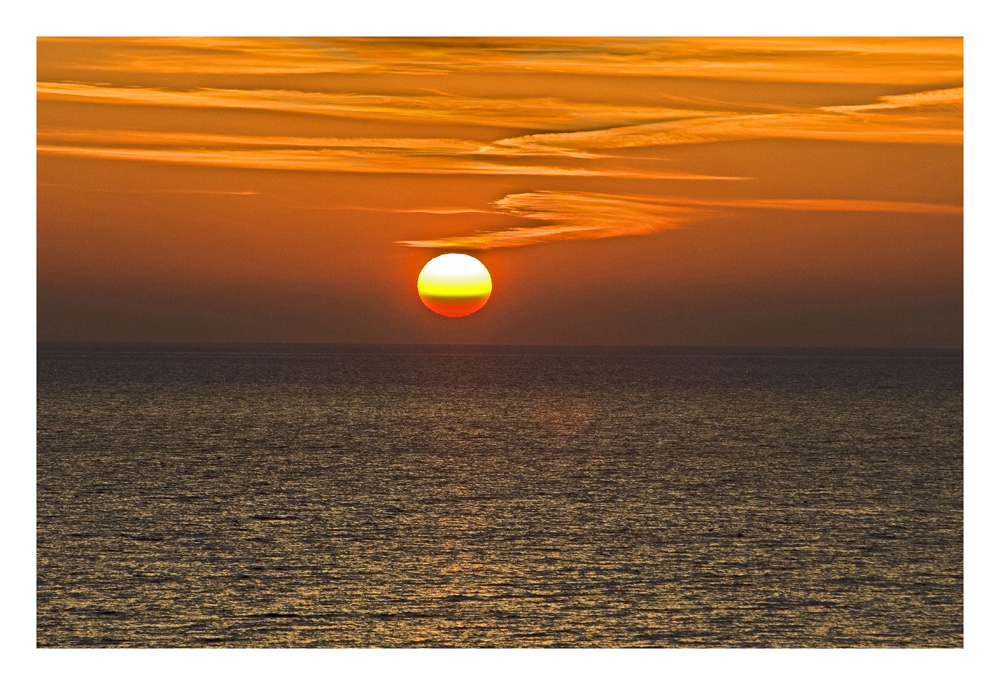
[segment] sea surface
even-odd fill
[[[377,346],[39,345],[37,372],[37,644],[42,647],[959,647],[963,645],[963,546],[962,353],[919,351]]]

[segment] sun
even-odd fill
[[[423,268],[418,277],[417,287],[420,298],[428,308],[438,314],[448,317],[463,317],[478,311],[488,300],[492,291],[492,280],[488,270],[479,260],[469,255],[457,253],[449,253],[431,259]]]

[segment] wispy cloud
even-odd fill
[[[895,201],[884,201],[849,199],[757,199],[753,200],[732,200],[697,204],[711,204],[715,206],[802,211],[843,212],[864,212],[918,214],[960,215],[964,213],[963,207],[954,205]]]
[[[185,37],[177,38],[41,38],[38,44],[49,62],[95,71],[123,69],[148,73],[217,74],[436,74],[452,72],[498,72],[615,75],[826,83],[938,83],[962,79],[962,40],[958,38],[779,38],[757,37],[735,38],[541,38],[529,37],[507,38],[217,38]]]
[[[509,195],[492,204],[500,213],[541,222],[540,225],[479,232],[468,235],[422,240],[398,241],[403,246],[421,248],[478,250],[517,247],[564,240],[594,239],[647,234],[661,231],[688,227],[698,220],[715,215],[725,208],[745,208],[775,210],[907,213],[956,215],[963,213],[959,206],[922,203],[836,199],[772,199],[706,200],[676,197],[659,197],[572,192],[537,191]]]
[[[339,172],[564,176],[698,180],[733,180],[737,178],[672,171],[602,166],[600,160],[606,156],[575,150],[552,147],[540,152],[484,146],[481,142],[455,139],[411,138],[328,138],[277,136],[251,136],[178,132],[156,132],[119,130],[46,129],[38,131],[39,154],[240,168]],[[587,160],[587,166],[581,166],[581,160]]]
[[[948,106],[961,107],[964,102],[964,87],[953,88],[896,95],[888,95],[880,97],[878,102],[864,105],[822,107],[822,111],[835,112],[857,112],[869,110],[894,109],[905,109]]]
[[[963,143],[962,39],[947,38],[373,38],[323,39],[245,38],[39,39],[39,56],[51,75],[36,87],[40,102],[70,103],[76,121],[104,121],[105,129],[44,126],[38,132],[39,155],[229,168],[347,173],[504,176],[715,181],[746,180],[736,176],[689,173],[660,157],[639,157],[623,150],[761,139],[781,139],[949,145]],[[482,212],[518,217],[533,225],[445,238],[404,241],[407,246],[473,249],[519,246],[551,241],[636,235],[683,227],[719,212],[736,209],[957,214],[963,210],[950,205],[833,199],[767,199],[714,200],[554,191],[509,194],[489,208],[438,207],[390,209],[345,205],[315,209],[452,214]],[[241,125],[261,135],[168,130],[118,130],[124,111],[135,111],[147,129],[167,120],[182,128],[193,117],[177,116],[185,111],[240,110]],[[720,93],[719,84],[642,98],[643,106],[622,95],[621,76],[734,81],[731,104],[707,96]],[[519,74],[530,89],[468,87],[469,79],[422,80],[436,89],[411,87],[408,74],[451,74]],[[515,95],[538,93],[539,77],[562,79],[567,75],[615,77],[616,88],[605,95],[592,78],[572,80],[589,86],[572,99]],[[765,101],[766,93],[799,91],[797,87],[759,85],[763,83],[851,84],[852,88],[815,86],[800,90],[827,95]],[[285,136],[295,131],[391,131],[394,137]],[[315,116],[306,128],[289,128],[275,113]],[[338,78],[269,79],[268,74],[333,75]],[[853,102],[843,97],[864,83],[866,95]],[[464,94],[446,93],[462,83],[470,90]],[[296,85],[274,89],[261,88],[262,84]],[[340,77],[364,73],[364,79]]]
[[[46,145],[38,145],[38,154],[82,157],[96,159],[196,165],[234,168],[348,173],[407,174],[464,174],[485,175],[593,177],[631,179],[678,180],[740,180],[740,177],[715,176],[680,172],[576,167],[504,162],[487,158],[477,159],[475,155],[416,152],[388,150],[336,149],[257,149],[109,148]]]
[[[482,125],[495,127],[573,130],[661,120],[667,117],[690,116],[693,112],[645,106],[562,101],[554,98],[481,98],[446,95],[380,95],[359,93],[203,88],[185,90],[147,87],[127,87],[93,83],[65,82],[39,82],[36,87],[38,100],[114,105],[258,110],[310,115],[430,124],[437,123]]]
[[[452,215],[463,214],[499,214],[496,210],[462,207],[431,207],[397,208],[375,207],[355,205],[316,205],[318,206],[298,207],[302,209],[313,209],[331,211],[349,211],[412,214]]]
[[[183,188],[155,188],[133,189],[106,186],[100,187],[52,183],[39,183],[37,187],[48,187],[69,188],[89,192],[102,192],[136,194],[197,194],[216,195],[249,196],[259,195],[257,191],[247,190],[225,190],[189,189]]]
[[[457,139],[433,138],[355,138],[247,135],[162,131],[40,128],[38,132],[38,143],[49,146],[91,146],[148,149],[203,149],[226,150],[254,149],[297,150],[351,150],[361,152],[393,152],[402,154],[435,155],[477,154],[482,155],[509,155],[501,151],[489,151],[480,142]]]
[[[763,113],[696,110],[558,101],[554,99],[514,99],[467,98],[443,95],[403,96],[264,90],[215,89],[175,90],[80,83],[38,83],[38,99],[104,104],[171,107],[229,108],[428,124],[463,124],[543,129],[547,132],[505,139],[483,147],[481,152],[552,154],[579,156],[592,149],[685,144],[756,138],[795,138],[881,142],[962,143],[963,87],[880,97],[878,102]]]
[[[670,110],[659,110],[660,120],[649,123],[527,135],[493,142],[443,138],[321,138],[166,132],[40,129],[38,152],[81,157],[265,169],[371,173],[407,173],[560,176],[703,180],[735,179],[661,169],[653,171],[630,162],[607,164],[609,156],[600,150],[666,146],[754,139],[803,139],[890,143],[961,144],[963,140],[962,87],[881,97],[877,102],[763,114]],[[503,108],[494,103],[474,113],[459,106],[424,115],[450,121],[447,111],[462,112],[457,118],[487,116],[479,123],[495,123]],[[219,94],[155,92],[153,99],[214,100]],[[585,114],[592,122],[632,116],[628,113],[600,114],[598,105],[590,103]],[[508,112],[520,111],[521,123],[527,125],[532,116],[529,105],[508,102]],[[126,102],[138,92],[138,102],[145,102],[149,89],[117,88],[114,93],[127,92]],[[282,106],[262,104],[268,99],[256,91],[241,106]],[[107,88],[81,85],[84,99]],[[77,92],[77,85],[56,85],[55,92]],[[533,124],[541,126],[548,114],[543,107]],[[400,105],[386,107],[402,117]],[[417,117],[418,106],[406,115]]]
[[[962,88],[944,90],[883,97],[878,103],[848,106],[823,107],[811,110],[764,114],[700,113],[651,123],[595,130],[538,134],[500,140],[493,144],[496,149],[529,151],[542,155],[548,148],[586,150],[679,145],[753,139],[800,139],[903,143],[963,144]]]
[[[516,247],[563,240],[592,239],[645,234],[678,227],[711,213],[707,209],[682,206],[639,197],[577,192],[536,191],[509,195],[493,203],[499,212],[521,218],[543,222],[542,225],[476,233],[471,235],[425,240],[400,241],[402,245],[421,248],[449,248],[471,250],[481,250],[505,247]]]

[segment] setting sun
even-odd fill
[[[853,36],[724,36],[737,23],[708,5],[686,4],[679,19],[610,4],[580,32],[576,13],[504,6],[482,13],[388,12],[371,2],[372,20],[340,10],[336,22],[310,22],[306,36],[214,36],[195,27],[206,11],[186,12],[183,36],[126,35],[119,13],[86,12],[91,36],[66,36],[65,12],[33,25],[37,42],[9,41],[17,70],[36,70],[36,155],[13,154],[14,240],[27,243],[15,266],[29,278],[12,290],[15,336],[37,339],[10,352],[28,382],[12,396],[23,415],[12,460],[34,475],[34,631],[35,649],[538,649],[830,649],[965,648],[966,473],[989,456],[965,445],[967,296],[993,294],[965,281],[969,241],[991,232],[984,221],[963,221],[968,175],[964,145],[964,38],[954,9],[928,8],[936,36],[898,36],[919,13],[833,11],[834,24]],[[757,25],[780,30],[802,13],[753,5]],[[644,36],[621,35],[619,19],[640,23]],[[454,18],[479,26],[476,36],[456,35]],[[565,35],[495,35],[524,27]],[[249,13],[219,13],[228,29]],[[323,25],[351,35],[315,35]]]
[[[492,290],[491,276],[485,266],[477,259],[466,254],[450,253],[435,257],[425,265],[418,278],[417,287],[421,299],[426,306],[436,313],[449,317],[463,317],[479,310],[490,297]]]

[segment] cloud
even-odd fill
[[[896,95],[888,95],[880,97],[878,102],[873,104],[849,106],[835,106],[820,108],[824,111],[831,112],[857,112],[869,110],[892,109],[904,109],[940,106],[962,106],[964,102],[964,87],[953,88]]]
[[[963,87],[880,97],[878,102],[761,113],[668,108],[530,98],[476,98],[441,95],[407,96],[267,90],[214,89],[176,90],[81,83],[41,83],[37,84],[37,98],[45,100],[140,106],[241,109],[423,124],[459,124],[514,128],[542,129],[546,132],[505,139],[483,146],[481,152],[511,154],[523,153],[586,156],[595,149],[674,145],[758,138],[794,138],[880,142],[962,143]]]
[[[477,158],[476,155],[427,153],[421,151],[371,150],[346,148],[342,149],[186,149],[110,148],[40,145],[36,148],[39,154],[81,157],[95,159],[182,164],[248,169],[387,174],[451,174],[588,177],[667,180],[736,180],[740,178],[665,171],[650,171],[604,168],[585,168],[508,162]]]
[[[421,248],[479,250],[525,246],[563,240],[595,239],[648,234],[665,230],[687,228],[697,221],[715,215],[724,208],[742,208],[776,210],[907,213],[960,215],[963,207],[936,204],[842,199],[778,199],[706,200],[676,197],[658,197],[577,192],[538,191],[508,195],[492,204],[500,213],[544,223],[540,225],[474,233],[469,235],[433,239],[398,241],[403,246]]]
[[[90,121],[100,121],[103,104],[106,130],[42,127],[37,134],[39,155],[233,168],[344,173],[513,176],[722,181],[742,178],[688,173],[615,150],[761,139],[790,139],[949,145],[963,144],[963,88],[939,86],[961,83],[963,42],[954,38],[360,38],[332,39],[234,38],[39,39],[39,61],[51,75],[62,69],[84,82],[50,78],[36,85],[40,101],[85,103]],[[317,209],[448,213],[487,212],[522,218],[533,225],[448,238],[405,241],[408,246],[486,249],[552,241],[636,235],[688,226],[719,211],[738,209],[956,214],[961,206],[833,199],[750,199],[722,201],[575,192],[539,191],[509,195],[489,209],[438,207],[397,210],[344,206]],[[407,79],[281,79],[311,90],[266,89],[266,74],[446,74],[451,72],[520,74],[528,82],[567,75],[736,80],[734,94],[775,92],[748,84],[764,82],[876,85],[889,94],[849,104],[834,99],[813,107],[774,103],[722,102],[705,97],[662,96],[672,107],[622,103],[620,89],[603,101],[601,88],[580,89],[582,102],[546,97],[515,97],[513,87],[489,88],[495,95],[484,97],[418,89]],[[396,136],[418,131],[442,132],[434,137],[317,137],[169,131],[115,130],[125,107],[184,110],[227,109],[261,113],[254,121],[266,134],[274,131],[275,112],[365,121],[353,130],[374,130],[367,122],[393,122]],[[379,92],[347,92],[344,83],[363,83]],[[164,82],[214,86],[193,88],[163,87]],[[130,86],[101,82],[120,79],[128,73]],[[457,88],[463,78],[435,82]],[[808,92],[841,93],[846,89],[812,89]],[[310,121],[334,129],[330,118]],[[154,74],[194,75],[156,79]]]
[[[387,213],[448,215],[461,214],[495,214],[499,212],[492,210],[461,207],[392,208],[381,208],[353,205],[332,205],[330,206],[321,206],[299,207],[305,209],[315,209],[333,211],[354,211]]]
[[[635,161],[606,163],[612,157],[601,150],[761,139],[805,139],[884,143],[963,144],[962,87],[881,97],[876,103],[761,114],[642,108],[643,118],[657,110],[660,120],[649,123],[534,134],[488,142],[446,138],[322,138],[167,132],[41,129],[38,153],[95,158],[262,169],[368,173],[410,173],[602,177],[669,180],[734,180],[738,177],[702,175],[662,169],[654,171],[635,165]],[[418,118],[421,123],[459,121],[496,124],[508,115],[522,124],[541,125],[547,118],[554,128],[580,121],[607,121],[639,115],[606,105],[586,104],[575,115],[569,103],[558,105],[559,115],[525,102],[486,100],[473,107],[462,98],[448,105],[445,97],[414,99],[378,97],[359,106],[355,96],[320,94],[346,108],[337,111]],[[199,91],[183,92],[73,84],[39,84],[40,95],[140,104],[164,101],[200,107],[206,102],[231,102],[235,106],[324,110],[323,105],[308,99],[299,102],[282,90],[272,102],[264,91]]]
[[[845,199],[757,199],[755,200],[731,200],[712,204],[719,206],[764,209],[775,209],[799,211],[871,212],[886,213],[961,215],[965,210],[960,206],[926,203]]]
[[[876,104],[826,107],[811,110],[761,114],[696,112],[686,117],[672,118],[652,123],[583,131],[536,134],[496,141],[492,147],[499,150],[514,150],[544,154],[546,150],[574,149],[584,151],[599,149],[664,146],[755,139],[802,139],[892,143],[963,144],[962,88],[884,97]],[[916,113],[909,112],[915,108],[921,109]]]
[[[112,187],[95,187],[53,183],[39,183],[37,187],[48,187],[69,188],[91,192],[106,192],[136,194],[199,194],[218,195],[251,196],[258,195],[258,191],[246,190],[237,191],[173,188],[157,188],[131,189]]]
[[[962,80],[962,38],[853,37],[745,38],[514,37],[466,38],[455,37],[387,38],[220,38],[180,37],[168,38],[39,38],[39,60],[74,69],[186,74],[441,74],[453,72],[496,73],[539,73],[722,79],[783,82],[900,84],[937,83]]]
[[[507,247],[516,247],[563,240],[592,239],[647,234],[671,228],[678,228],[693,220],[711,214],[708,210],[677,205],[649,198],[578,192],[538,191],[508,195],[493,204],[499,212],[521,218],[545,222],[540,226],[514,228],[440,239],[401,241],[400,244],[410,247],[479,250]]]
[[[239,168],[364,173],[406,173],[604,177],[669,180],[736,180],[740,177],[715,176],[662,169],[648,170],[601,166],[605,156],[554,147],[540,153],[489,147],[477,141],[427,138],[326,138],[279,136],[253,136],[174,132],[156,132],[121,130],[39,129],[38,154]]]
[[[457,139],[435,138],[355,138],[243,135],[185,132],[84,129],[39,128],[38,141],[45,146],[86,146],[117,147],[133,149],[204,149],[227,150],[255,149],[294,150],[348,150],[372,152],[396,152],[402,154],[431,155],[489,154],[480,142]]]
[[[184,90],[153,87],[129,87],[95,83],[65,82],[38,82],[36,90],[38,100],[113,105],[260,110],[310,115],[430,124],[468,124],[494,127],[563,130],[604,127],[663,119],[672,116],[689,116],[692,112],[646,106],[563,101],[553,98],[477,98],[444,94],[426,95],[401,95],[283,90],[201,88]]]

